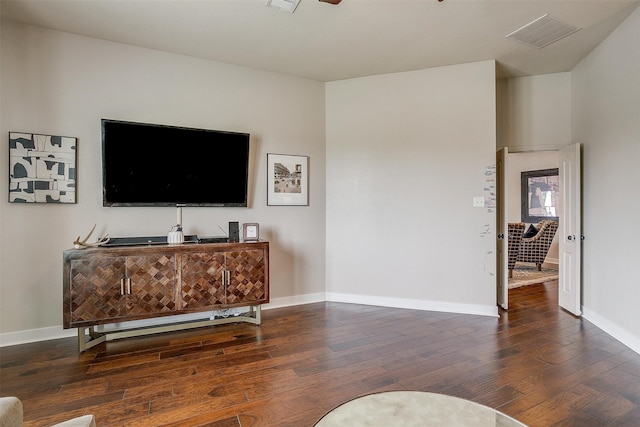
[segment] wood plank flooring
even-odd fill
[[[453,395],[493,407],[531,426],[640,426],[640,356],[585,320],[571,316],[557,307],[557,281],[510,290],[510,310],[497,318],[336,303],[320,303],[263,311],[263,325],[238,324],[110,342],[78,354],[74,338],[0,348],[0,396],[15,395],[24,402],[25,426],[43,426],[88,413],[95,415],[98,426],[204,426],[215,427],[280,426],[311,426],[328,411],[346,401],[368,393],[391,390],[420,390]]]

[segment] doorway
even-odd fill
[[[582,161],[581,144],[575,143],[562,147],[557,152],[552,150],[551,159],[557,154],[559,165],[560,201],[557,212],[561,219],[558,223],[557,235],[558,249],[558,296],[559,306],[576,316],[581,316],[582,312],[582,255],[582,242],[584,238],[582,234]],[[509,201],[509,194],[513,194],[509,187],[507,177],[518,170],[509,165],[508,148],[498,150],[497,156],[498,210],[497,208],[498,238],[497,245],[498,251],[497,304],[508,310],[507,263],[508,256],[505,252],[506,242],[505,236],[508,232],[509,205],[513,203]],[[530,157],[528,161],[534,158]]]
[[[498,152],[498,179],[500,183],[498,193],[498,230],[504,239],[498,241],[498,257],[507,264],[508,254],[509,233],[507,224],[524,222],[523,234],[536,235],[536,231],[531,227],[537,227],[541,218],[529,218],[530,211],[524,211],[533,199],[531,191],[527,192],[527,187],[523,187],[522,176],[525,175],[525,185],[530,175],[536,176],[536,172],[558,169],[560,164],[560,158],[558,150],[542,151],[533,151],[509,153],[507,148]],[[503,273],[498,281],[498,304],[508,310],[509,300],[512,296],[510,289],[533,285],[558,279],[560,261],[558,235],[557,228],[546,227],[537,234],[535,252],[537,253],[543,240],[549,245],[545,247],[544,261],[539,272],[536,263],[527,263],[517,262],[514,269],[507,273],[507,265],[499,266]],[[553,188],[543,188],[538,196],[552,197],[559,193],[557,175]],[[562,214],[562,207],[556,200],[552,205],[558,209],[556,213],[559,221]],[[545,178],[539,180],[549,184],[554,178]],[[526,198],[524,207],[522,198]],[[531,182],[538,183],[537,178]],[[542,186],[536,185],[537,190]],[[511,260],[511,267],[515,260]]]

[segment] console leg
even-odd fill
[[[141,336],[164,332],[169,332],[201,327],[240,322],[247,322],[257,325],[261,325],[261,304],[254,306],[249,306],[249,311],[237,317],[232,317],[208,320],[198,320],[187,322],[161,325],[125,330],[117,330],[106,332],[96,332],[93,326],[89,327],[78,327],[78,348],[81,353],[91,348],[104,342],[122,338]]]

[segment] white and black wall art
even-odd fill
[[[9,202],[20,203],[76,203],[76,174],[77,138],[59,136],[9,132],[9,158],[10,166],[9,189]]]

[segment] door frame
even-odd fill
[[[563,260],[559,247],[558,265],[559,271],[559,281],[558,292],[559,306],[577,316],[581,316],[581,310],[571,310],[563,306],[560,302],[560,293],[563,288],[570,289],[575,292],[577,291],[579,295],[572,294],[571,299],[581,301],[582,280],[580,275],[581,269],[581,247],[579,256],[573,260],[578,262],[572,266],[572,274],[563,278],[560,271]],[[505,183],[504,192],[502,192],[498,164],[496,164],[497,199],[496,204],[496,236],[503,235],[505,246],[507,241],[508,213],[508,182]],[[502,245],[501,238],[496,238],[497,256],[496,293],[496,304],[505,309],[508,309],[508,283],[501,276],[501,269],[506,268],[508,261],[508,254]],[[504,175],[508,170],[508,154],[545,152],[552,151],[558,153],[558,163],[561,167],[561,150],[581,144],[572,144],[554,149],[531,149],[510,152],[508,147],[502,147],[496,151],[496,163],[501,151],[505,151],[505,157],[502,163]],[[581,246],[582,233],[580,221],[577,223],[579,229],[572,234],[568,234],[563,226],[565,221],[564,217],[568,214],[565,210],[567,205],[566,194],[563,187],[561,198],[562,211],[559,220],[558,237],[559,244],[562,239],[569,235],[576,235],[578,240],[573,239],[577,246]],[[578,191],[572,195],[578,199],[573,203],[579,210],[573,213],[581,218],[581,204],[582,200],[581,185],[581,156],[578,155],[578,168],[577,173],[579,177],[578,186]],[[504,298],[504,287],[500,287],[501,283],[506,283],[506,303],[503,303]],[[505,225],[501,224],[502,218],[505,218]],[[564,186],[561,175],[561,186]],[[573,280],[567,283],[566,279]],[[577,151],[580,152],[580,146]]]
[[[497,250],[497,268],[496,272],[497,284],[497,304],[504,309],[508,311],[508,213],[507,202],[508,188],[507,169],[508,147],[503,147],[496,152],[496,210],[497,238],[496,242]]]

